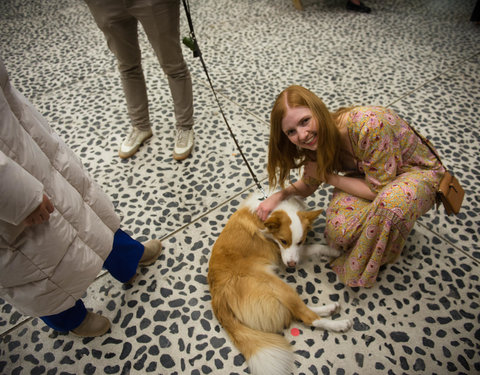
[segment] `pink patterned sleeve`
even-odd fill
[[[365,110],[362,115],[357,117],[359,121],[358,125],[360,130],[358,134],[357,153],[362,168],[365,175],[365,180],[372,191],[377,193],[397,176],[397,166],[401,157],[401,151],[398,140],[395,135],[394,126],[392,126],[396,120],[392,113],[382,108],[377,107],[370,110]]]

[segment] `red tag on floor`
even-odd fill
[[[297,328],[292,328],[291,331],[291,335],[294,336],[299,336],[300,332],[301,331]]]

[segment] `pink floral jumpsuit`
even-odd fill
[[[327,211],[325,234],[328,244],[334,248],[342,250],[343,254],[331,262],[331,266],[343,283],[350,286],[359,286],[370,287],[375,283],[380,267],[385,264],[394,262],[400,254],[417,218],[427,212],[435,204],[436,190],[445,170],[432,153],[415,134],[404,120],[393,111],[382,107],[356,107],[349,113],[347,121],[348,132],[357,166],[357,171],[364,175],[366,183],[377,196],[372,202],[335,189]]]

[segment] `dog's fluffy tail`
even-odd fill
[[[289,375],[292,373],[294,364],[294,356],[289,343],[282,335],[273,333],[255,330],[245,325],[237,319],[229,307],[222,303],[222,311],[219,311],[214,307],[215,314],[235,345],[244,356],[253,375]]]
[[[289,375],[293,372],[294,358],[293,354],[287,342],[284,337],[278,334],[262,333],[264,336],[269,335],[273,337],[268,341],[276,341],[275,343],[271,342],[272,345],[261,348],[247,360],[248,365],[252,374],[257,375],[261,374],[264,375]]]

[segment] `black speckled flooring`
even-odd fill
[[[341,284],[323,259],[306,262],[294,272],[280,272],[310,305],[338,301],[343,307],[337,317],[353,319],[355,327],[347,333],[335,334],[294,324],[301,334],[294,336],[289,328],[284,333],[295,349],[295,374],[480,374],[480,156],[480,26],[469,21],[476,0],[364,0],[374,11],[369,15],[346,12],[344,0],[304,0],[304,12],[297,11],[290,0],[195,0],[190,3],[196,35],[226,115],[249,162],[262,183],[266,184],[266,160],[269,112],[276,95],[289,84],[301,84],[315,91],[330,108],[352,104],[375,104],[392,107],[434,141],[446,164],[459,176],[467,192],[461,215],[450,218],[432,209],[416,225],[398,262],[384,268],[375,287],[369,289],[349,288]],[[193,154],[180,164],[172,159],[174,121],[168,84],[144,35],[140,34],[154,135],[129,161],[117,157],[118,146],[130,127],[115,61],[82,0],[4,0],[0,2],[0,52],[14,85],[31,101],[82,160],[87,168],[111,197],[122,220],[122,227],[141,241],[154,237],[164,240],[164,253],[152,267],[142,269],[136,285],[125,287],[106,274],[101,274],[83,297],[88,307],[112,319],[112,332],[99,338],[83,339],[48,329],[40,319],[24,316],[0,298],[0,374],[249,374],[246,363],[213,316],[206,278],[208,261],[213,242],[246,193],[256,188],[226,128],[198,59],[186,47],[184,51],[194,84],[196,145]],[[331,191],[326,188],[307,200],[310,207],[326,205]],[[319,219],[309,241],[323,241],[323,219]],[[189,33],[183,8],[181,18],[182,36]]]

